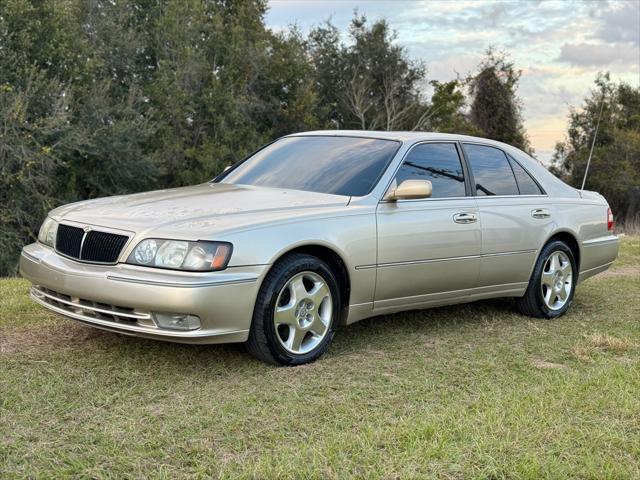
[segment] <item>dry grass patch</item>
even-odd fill
[[[618,277],[631,276],[640,277],[640,266],[622,266],[624,267],[612,268],[599,274],[593,278],[597,280],[601,280],[607,278],[614,277]]]
[[[573,353],[575,357],[582,361],[592,361],[594,355],[601,353],[610,352],[619,354],[627,352],[632,349],[637,348],[637,344],[626,338],[618,338],[611,335],[596,333],[587,337],[573,348]]]
[[[563,369],[567,368],[565,365],[557,363],[550,362],[540,359],[533,359],[532,362],[533,366],[540,369]]]
[[[98,342],[106,345],[118,343],[122,340],[122,336],[66,320],[61,320],[59,324],[27,328],[13,327],[0,329],[0,353],[6,354],[17,353],[45,353],[63,349],[74,348],[87,345],[92,342]]]

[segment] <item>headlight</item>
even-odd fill
[[[224,242],[199,241],[195,242],[176,240],[154,239],[145,239],[138,244],[129,256],[126,263],[145,266],[190,271],[214,271],[226,269],[232,252],[232,244]]]
[[[38,236],[38,241],[43,244],[49,246],[53,248],[55,243],[56,233],[57,235],[58,222],[57,222],[49,217],[47,217],[41,226]]]

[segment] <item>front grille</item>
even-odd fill
[[[34,297],[46,304],[57,308],[63,311],[76,316],[80,316],[88,320],[94,319],[107,320],[119,323],[134,324],[140,321],[144,323],[150,323],[151,314],[136,311],[132,308],[112,305],[92,301],[87,299],[75,298],[37,285],[30,288],[31,292]]]
[[[67,225],[61,224],[58,227],[56,239],[56,250],[63,254],[73,258],[80,258],[80,251],[82,240],[84,233],[83,229]]]
[[[59,224],[56,239],[56,250],[66,256],[88,262],[105,263],[115,263],[118,258],[128,239],[128,236],[92,230],[87,233],[81,228],[63,224]]]
[[[120,235],[97,231],[88,232],[82,247],[82,260],[105,263],[111,263],[116,261],[128,239],[127,236]]]

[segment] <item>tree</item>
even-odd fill
[[[209,180],[228,164],[236,162],[249,152],[277,136],[314,127],[316,123],[313,114],[316,98],[312,86],[311,68],[306,57],[306,45],[299,33],[275,34],[265,28],[263,21],[266,6],[264,1],[221,2],[190,0],[182,2],[170,2],[161,10],[153,27],[153,56],[158,60],[153,82],[148,89],[157,129],[154,138],[154,160],[162,172],[161,183],[172,187]]]
[[[353,19],[349,28],[350,42],[346,44],[341,42],[338,29],[329,22],[311,31],[309,35],[309,54],[311,58],[317,94],[316,116],[320,125],[330,126],[334,128],[380,130],[425,130],[474,134],[478,131],[470,124],[463,111],[466,103],[461,81],[457,79],[450,82],[431,82],[434,91],[430,100],[424,93],[428,84],[424,65],[409,58],[404,48],[395,44],[396,35],[383,19],[369,25],[365,17],[356,15]]]
[[[637,220],[640,215],[640,88],[623,83],[615,83],[611,81],[609,73],[597,75],[594,89],[585,100],[581,109],[571,107],[569,115],[569,124],[565,141],[559,142],[556,146],[551,170],[570,184],[577,188],[581,186],[596,125],[602,109],[601,118],[585,188],[591,190],[596,190],[605,196],[619,219],[623,221]]]
[[[15,274],[19,251],[26,242],[35,240],[40,225],[46,212],[58,203],[58,193],[55,177],[56,170],[61,164],[62,153],[66,147],[69,129],[68,96],[64,86],[54,80],[50,80],[33,68],[27,76],[22,78],[20,85],[0,83],[0,275]]]
[[[466,100],[463,90],[463,82],[459,79],[446,82],[432,81],[430,83],[434,91],[431,97],[429,108],[425,110],[418,122],[420,129],[425,130],[438,132],[462,134],[479,136],[483,133],[469,121],[468,115],[464,113],[466,106]]]
[[[340,42],[337,29],[329,23],[310,32],[310,51],[315,70],[315,79],[321,103],[327,106],[325,123],[341,128],[350,128],[376,130],[410,130],[419,128],[418,121],[427,107],[420,94],[419,86],[425,77],[425,67],[410,60],[403,47],[393,44],[396,37],[384,20],[376,21],[369,28],[365,16],[356,16],[352,21],[349,31],[352,43],[347,45]]]
[[[465,113],[466,103],[461,80],[431,84],[433,94],[429,97],[425,66],[410,59],[386,21],[369,22],[356,14],[349,29],[350,41],[344,44],[337,29],[328,23],[312,31],[306,38],[297,29],[276,33],[265,27],[266,0],[59,0],[53,1],[0,0],[0,276],[15,271],[20,246],[34,239],[46,212],[60,204],[97,197],[204,182],[267,141],[292,132],[323,128],[360,128],[386,130],[427,130],[476,134]]]
[[[485,59],[480,63],[478,73],[468,79],[469,90],[472,100],[470,114],[470,118],[473,124],[482,132],[482,136],[509,144],[528,152],[532,150],[523,125],[521,113],[521,102],[516,93],[521,71],[517,70],[506,54],[497,52],[491,48],[486,53]]]

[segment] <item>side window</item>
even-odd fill
[[[512,168],[515,175],[519,190],[521,195],[542,195],[543,193],[540,188],[527,171],[516,161],[513,158],[509,157],[509,159]]]
[[[396,175],[396,181],[398,185],[405,180],[412,179],[430,180],[432,184],[432,198],[465,197],[465,180],[461,162],[454,144],[450,143],[430,143],[415,146],[409,153]]]
[[[493,195],[518,195],[519,193],[517,184],[512,170],[508,160],[504,153],[499,149],[487,146],[471,144],[465,144],[464,146],[474,178],[475,184],[476,195],[480,196]]]

